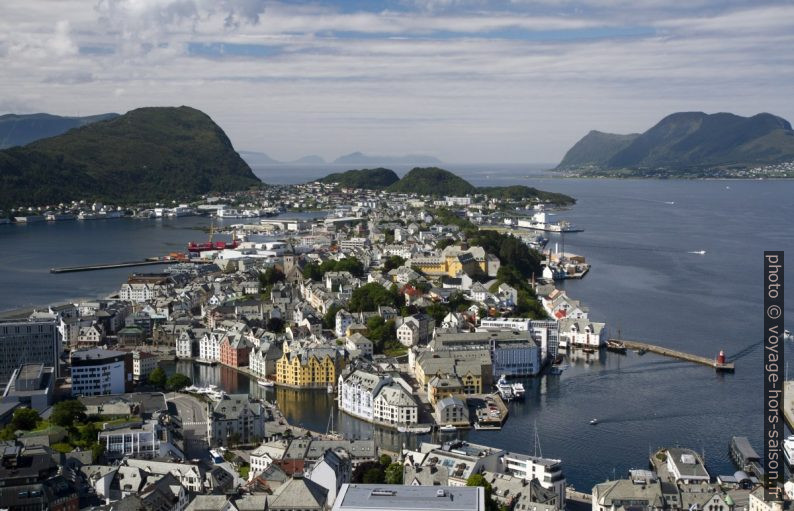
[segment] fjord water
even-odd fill
[[[594,484],[633,467],[646,467],[649,449],[665,445],[687,446],[703,452],[712,474],[734,473],[727,452],[731,435],[746,435],[757,450],[761,451],[762,415],[761,341],[762,337],[762,252],[766,249],[794,251],[794,181],[567,180],[546,178],[534,168],[521,166],[454,166],[449,168],[476,185],[524,184],[577,197],[577,205],[557,215],[583,228],[584,232],[551,237],[550,246],[585,255],[593,268],[584,280],[566,282],[566,290],[589,307],[593,319],[607,322],[613,335],[619,327],[624,338],[648,341],[706,356],[715,356],[721,349],[736,362],[736,374],[718,375],[708,368],[648,354],[595,354],[589,361],[577,356],[562,375],[526,380],[527,400],[510,404],[510,416],[502,432],[469,431],[439,437],[443,439],[461,438],[528,453],[535,453],[534,431],[536,426],[543,455],[562,459],[569,482],[586,491]],[[0,227],[0,309],[114,291],[131,270],[52,275],[47,270],[52,266],[137,259],[183,248],[187,241],[206,237],[198,228],[210,222],[202,217],[158,221],[118,220]],[[325,432],[334,400],[324,392],[266,391],[231,369],[195,367],[179,362],[180,373],[192,371],[198,382],[218,383],[231,392],[247,392],[277,401],[291,422]],[[376,429],[341,413],[334,413],[334,429],[359,438],[376,437],[381,445],[393,448],[416,443],[416,437]],[[256,171],[267,183],[303,182],[325,175],[327,168],[281,170],[269,168]],[[601,421],[596,427],[588,425],[592,417]],[[705,249],[705,256],[688,253]]]

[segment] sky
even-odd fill
[[[329,160],[354,151],[380,155],[427,154],[454,163],[550,163],[559,161],[567,149],[591,129],[617,133],[642,132],[673,111],[731,112],[745,116],[765,111],[794,120],[794,1],[670,0],[433,0],[289,2],[254,0],[1,0],[0,5],[0,113],[47,112],[66,116],[128,111],[137,107],[188,105],[205,111],[224,129],[237,149],[259,151],[284,161],[315,153]]]

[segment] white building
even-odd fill
[[[559,320],[559,329],[560,347],[575,346],[599,348],[598,347],[606,343],[606,332],[605,323],[593,322],[587,319],[575,319],[567,318]]]
[[[352,466],[349,454],[342,448],[330,449],[325,451],[322,457],[318,459],[307,474],[308,478],[328,490],[327,498],[326,502],[329,507],[332,506],[343,484],[351,483],[352,475]]]
[[[152,419],[141,424],[110,427],[99,433],[99,443],[105,447],[105,455],[110,458],[139,458],[143,459],[166,458],[184,459],[184,455],[181,450],[172,443],[168,429],[162,426],[157,419]]]
[[[374,374],[361,370],[357,370],[347,375],[340,375],[338,384],[339,406],[342,411],[368,421],[389,424],[414,424],[418,422],[418,406],[412,395],[411,388],[402,378],[383,375]]]
[[[510,452],[506,452],[501,461],[503,464],[505,472],[516,477],[529,481],[536,478],[544,488],[553,490],[557,494],[559,509],[564,509],[566,480],[562,470],[561,460],[545,458]]]
[[[410,347],[416,345],[419,341],[419,328],[414,322],[405,322],[396,329],[397,340],[405,346]]]
[[[199,465],[184,463],[169,462],[127,458],[123,462],[124,465],[141,469],[151,474],[162,475],[171,474],[179,481],[182,486],[190,492],[199,493],[203,492],[205,488],[204,472]]]
[[[335,327],[334,331],[337,337],[344,337],[349,326],[354,323],[353,316],[343,309],[342,309],[337,312],[335,319]]]
[[[175,350],[177,358],[184,359],[192,358],[194,354],[193,352],[194,338],[188,330],[185,330],[180,333],[175,342]]]
[[[220,348],[221,342],[226,332],[222,331],[212,331],[204,334],[199,341],[199,360],[205,362],[215,362],[220,361]]]
[[[133,377],[135,381],[144,381],[148,376],[158,365],[157,357],[153,354],[145,352],[136,351],[132,351],[133,361]]]
[[[87,349],[73,352],[71,358],[72,371],[71,369],[72,386],[71,391],[73,396],[81,395],[86,396],[114,394],[120,394],[126,392],[127,384],[133,380],[132,367],[132,355],[126,352],[98,349]]]
[[[374,346],[372,341],[359,333],[356,333],[346,338],[345,347],[348,351],[358,351],[361,356],[371,358],[374,352]]]

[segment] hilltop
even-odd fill
[[[36,205],[83,199],[99,199],[116,202],[140,202],[191,197],[206,193],[242,190],[261,185],[248,166],[235,151],[223,130],[201,111],[184,106],[174,107],[140,108],[115,118],[90,124],[51,138],[43,139],[24,146],[0,151],[0,176],[4,185],[0,190],[0,208],[25,205]]]
[[[596,173],[609,173],[616,170],[627,170],[630,174],[677,175],[698,174],[711,167],[771,165],[794,160],[794,133],[789,122],[772,114],[761,113],[748,118],[729,113],[708,114],[701,112],[681,112],[669,115],[641,135],[619,135],[591,132],[570,149],[557,169],[589,169]]]
[[[10,114],[0,115],[0,149],[25,145],[34,141],[59,135],[64,133],[71,129],[97,122],[114,118],[120,114],[111,113],[82,117],[66,117],[43,113],[23,115]]]
[[[386,188],[396,182],[400,179],[393,170],[382,168],[371,169],[351,170],[340,173],[333,173],[316,181],[326,183],[335,183],[345,187],[376,190]]]
[[[463,195],[475,193],[476,188],[467,181],[449,171],[435,167],[421,168],[417,167],[412,169],[401,179],[387,188],[387,191],[397,193],[415,193],[423,195]]]
[[[335,183],[346,187],[377,190],[383,189],[387,192],[437,196],[479,194],[510,201],[518,201],[530,199],[562,205],[574,204],[575,200],[567,195],[539,190],[535,188],[519,185],[499,187],[475,187],[464,179],[447,170],[433,167],[429,168],[413,168],[401,180],[393,170],[383,168],[354,170],[331,174],[316,181],[326,183]]]

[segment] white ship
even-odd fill
[[[499,393],[503,400],[508,401],[512,400],[515,396],[514,390],[512,385],[507,382],[505,375],[502,375],[499,379],[496,384],[496,389],[498,393]]]
[[[790,435],[784,440],[783,445],[783,451],[784,457],[789,467],[794,467],[794,435]]]
[[[272,387],[274,386],[274,382],[268,380],[260,379],[258,380],[257,381],[258,385],[262,386],[263,387]]]
[[[520,383],[515,383],[511,385],[512,390],[514,395],[516,399],[523,399],[525,394],[525,389],[522,383],[518,382]]]

